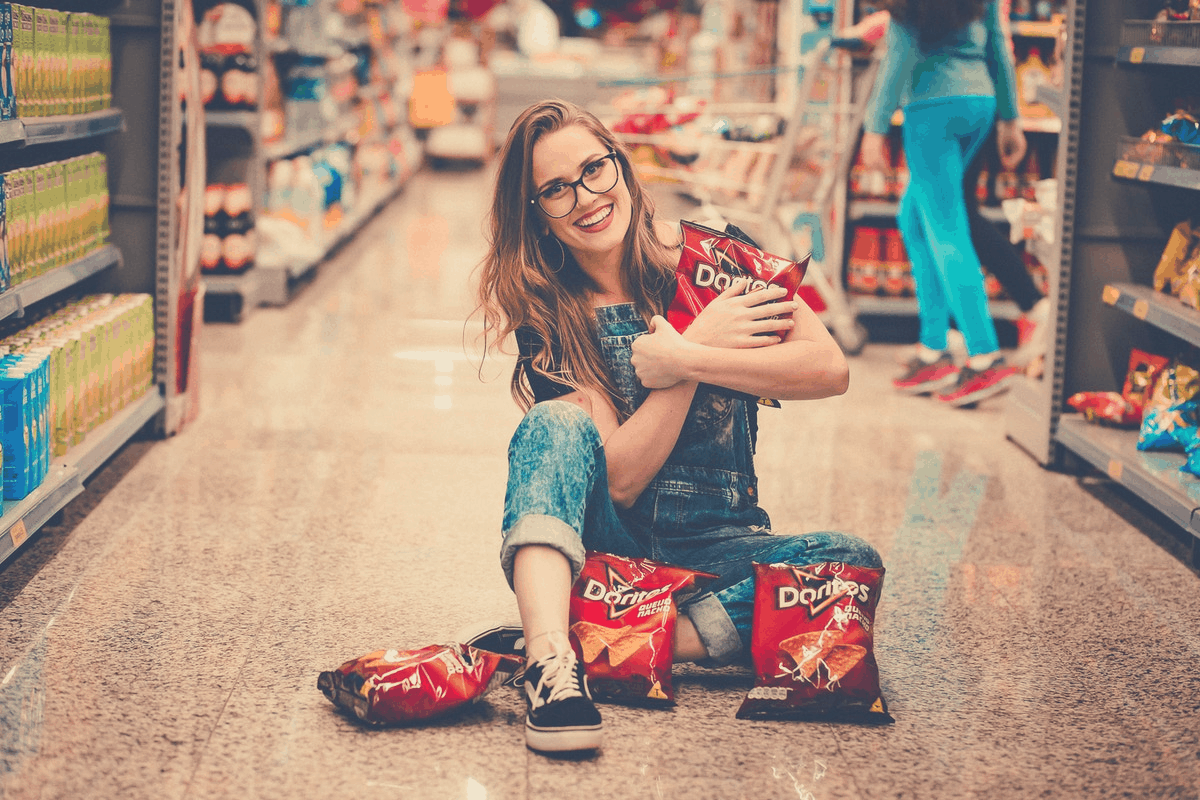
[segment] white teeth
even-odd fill
[[[596,214],[581,220],[576,224],[580,227],[590,227],[601,222],[609,216],[612,212],[612,206],[607,206]]]

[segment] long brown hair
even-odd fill
[[[516,119],[499,154],[499,167],[489,223],[489,249],[479,269],[477,310],[483,313],[485,349],[497,346],[521,327],[534,332],[539,348],[528,362],[519,362],[512,376],[511,393],[522,410],[529,410],[534,401],[528,374],[530,370],[577,389],[588,388],[608,392],[620,412],[623,406],[610,378],[598,344],[594,311],[587,292],[596,288],[562,243],[539,236],[544,226],[540,211],[528,201],[533,197],[532,152],[540,137],[575,124],[584,127],[615,153],[632,201],[631,224],[624,240],[621,269],[626,291],[645,317],[663,312],[661,294],[673,274],[675,257],[656,235],[653,203],[636,176],[626,149],[592,113],[563,100],[548,100],[531,105]]]
[[[964,27],[972,21],[982,18],[989,0],[889,0],[885,5],[894,18],[917,32],[919,44],[924,48],[933,46],[946,36]]]

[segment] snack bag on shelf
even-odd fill
[[[674,704],[672,673],[678,595],[696,588],[698,582],[715,576],[640,558],[630,558],[588,551],[584,567],[572,590],[570,600],[570,640],[584,666],[590,689],[599,698],[652,705]]]
[[[320,673],[317,686],[334,705],[365,723],[375,726],[396,725],[435,718],[467,704],[477,701],[522,665],[518,657],[493,653],[462,644],[443,644],[408,650],[389,649],[373,652],[347,662],[335,670]]]
[[[1141,409],[1128,402],[1119,392],[1105,391],[1088,391],[1073,394],[1067,401],[1072,408],[1083,414],[1086,420],[1091,423],[1108,424],[1119,427],[1135,428],[1140,425],[1142,416]]]
[[[1137,408],[1139,414],[1143,414],[1151,393],[1159,376],[1169,363],[1168,358],[1143,351],[1135,348],[1131,352],[1125,380],[1122,389],[1122,397]]]
[[[1175,361],[1164,368],[1157,378],[1153,389],[1146,402],[1137,446],[1137,450],[1169,450],[1180,449],[1174,433],[1178,428],[1193,427],[1197,426],[1199,401],[1196,395],[1200,387],[1200,373],[1190,367]]]
[[[879,686],[878,668],[873,652],[874,619],[885,570],[856,567],[837,561],[804,566],[754,563],[756,585],[753,614],[752,653],[756,679],[736,714],[738,718],[790,718],[857,721],[877,723],[892,722]]]
[[[1183,276],[1183,266],[1194,244],[1192,227],[1189,220],[1183,220],[1174,227],[1154,273],[1153,286],[1156,291],[1178,294]]]

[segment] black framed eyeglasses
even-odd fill
[[[535,204],[549,217],[556,219],[565,217],[573,211],[578,201],[578,187],[582,186],[593,194],[601,194],[610,190],[615,186],[620,176],[616,152],[610,153],[584,166],[581,176],[573,182],[556,182],[536,194],[530,203]]]

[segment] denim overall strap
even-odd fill
[[[660,471],[631,509],[621,514],[630,528],[651,530],[653,556],[663,558],[672,538],[704,539],[704,531],[716,531],[733,526],[769,526],[769,518],[757,505],[757,484],[753,464],[752,424],[745,400],[703,384],[698,389],[675,447]],[[632,303],[596,308],[599,344],[625,413],[634,413],[649,393],[639,382],[631,362],[633,340],[647,331],[647,325]]]

